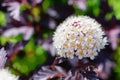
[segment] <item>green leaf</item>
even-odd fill
[[[46,55],[47,51],[43,49],[40,45],[35,45],[35,42],[33,38],[32,37],[25,47],[23,52],[22,53],[18,53],[18,54],[15,58],[13,62],[11,63],[13,63],[13,67],[15,68],[21,73],[25,75],[23,76],[28,76],[31,71],[35,70],[36,67],[43,64],[46,60]],[[12,71],[16,74],[17,74],[19,73],[16,71]],[[18,55],[22,55],[24,54],[24,56],[22,56],[22,59],[21,56]],[[20,75],[22,74],[19,74],[19,76]]]
[[[113,11],[114,14],[117,19],[120,20],[120,0],[113,0],[115,1],[111,0],[108,0],[108,4],[112,7]]]
[[[0,26],[2,26],[6,24],[7,22],[5,15],[1,10],[0,13]]]
[[[7,37],[1,36],[0,37],[0,42],[3,46],[4,45],[8,42],[12,43],[16,43],[22,40],[22,35],[20,34],[16,36]]]
[[[51,35],[53,31],[51,29],[47,28],[42,28],[42,33],[44,38],[49,38]]]
[[[87,0],[87,14],[92,14],[97,17],[99,15],[100,11],[100,0]]]
[[[112,18],[113,14],[114,13],[107,13],[105,16],[106,21],[107,20],[110,20]]]
[[[120,47],[119,45],[114,53],[114,58],[116,62],[115,61],[116,64],[113,70],[114,70],[114,73],[117,74],[113,76],[117,79],[114,80],[119,80],[120,78],[120,74],[119,76],[120,72]]]
[[[48,8],[49,7],[54,4],[53,3],[51,0],[44,0],[42,4],[43,11],[46,12]]]
[[[20,11],[25,11],[27,9],[31,9],[33,7],[29,4],[25,5],[23,3],[20,7]]]
[[[36,22],[39,22],[40,18],[40,8],[39,7],[35,7],[31,10],[32,12],[32,13],[34,16],[34,18]]]
[[[25,11],[26,10],[26,6],[25,5],[21,5],[20,8],[21,11]]]
[[[24,48],[25,52],[34,50],[35,48],[34,39],[32,37],[30,40]]]

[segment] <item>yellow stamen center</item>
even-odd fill
[[[85,45],[84,49],[87,50],[89,49],[89,46],[87,45]]]
[[[82,42],[83,40],[83,38],[81,36],[79,39],[79,42]]]
[[[64,34],[64,37],[67,37],[67,34]]]
[[[68,50],[67,55],[72,55],[72,53],[73,52],[69,51]]]
[[[78,49],[82,48],[81,44],[77,44],[77,49]]]
[[[79,55],[84,55],[83,51],[81,51],[83,50],[79,51]]]
[[[66,48],[68,48],[68,44],[64,43],[63,46]]]
[[[69,38],[72,40],[74,40],[75,36],[74,38],[74,35],[70,35]]]
[[[90,39],[89,37],[87,40],[88,43],[91,43],[92,41],[91,37]]]
[[[76,28],[73,29],[74,32],[78,32],[78,29]]]
[[[88,34],[91,35],[94,33],[91,31],[89,31]]]
[[[71,42],[70,46],[73,47],[75,47],[75,43],[73,42]]]
[[[90,56],[94,56],[94,52],[92,52],[91,51]]]
[[[96,47],[96,43],[93,43],[93,47]]]
[[[86,27],[83,27],[82,29],[83,31],[86,30]]]

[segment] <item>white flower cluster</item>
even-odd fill
[[[18,80],[18,77],[10,73],[8,69],[0,69],[0,80]]]
[[[72,16],[68,18],[64,21],[64,22],[59,25],[55,33],[54,32],[53,40],[53,44],[54,46],[57,50],[57,54],[61,56],[61,57],[65,57],[74,58],[74,56],[78,56],[79,59],[81,59],[85,57],[89,57],[91,59],[95,59],[93,58],[99,54],[97,53],[101,50],[99,49],[103,49],[106,44],[107,46],[107,38],[103,36],[106,34],[102,31],[101,26],[100,24],[93,19],[87,16]]]
[[[0,80],[18,80],[18,77],[10,73],[9,70],[4,68],[5,62],[6,64],[6,58],[7,60],[6,56],[7,54],[5,50],[4,49],[3,47],[1,50],[0,48]]]

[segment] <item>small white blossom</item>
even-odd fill
[[[44,0],[30,0],[34,2],[33,3],[37,4],[42,2]]]
[[[70,5],[71,5],[75,4],[78,8],[82,10],[86,10],[87,7],[86,4],[87,1],[85,0],[69,0],[68,3]]]
[[[118,39],[120,37],[118,37],[120,33],[120,26],[114,26],[116,27],[108,31],[107,32],[109,37],[109,41],[111,44],[112,49],[115,50],[117,48],[118,44],[117,45]]]
[[[14,18],[12,19],[18,20],[16,21],[20,21],[20,3],[18,2],[10,2],[9,3],[5,3],[1,4],[4,6],[8,6],[7,10],[10,11],[10,16]]]
[[[7,54],[5,50],[4,49],[3,47],[1,50],[0,48],[0,69],[3,68],[6,62],[7,57],[6,56]]]
[[[34,31],[33,27],[29,26],[20,26],[22,27],[17,28],[19,27],[15,28],[12,28],[5,31],[5,32],[1,35],[7,37],[13,36],[17,36],[18,34],[22,34],[24,39],[25,40],[29,40],[31,36],[32,36]]]
[[[4,68],[5,62],[6,64],[6,58],[7,60],[6,56],[7,54],[5,50],[4,49],[3,47],[1,50],[0,48],[0,80],[18,80],[18,77],[10,73],[9,70]]]
[[[98,22],[91,18],[87,16],[72,16],[68,18],[65,21],[59,25],[55,33],[54,32],[53,40],[53,44],[54,46],[57,50],[58,55],[62,56],[60,57],[65,57],[74,58],[74,56],[78,56],[79,59],[81,59],[85,57],[89,57],[90,59],[94,59],[95,57],[96,56],[97,56],[99,51],[104,48],[105,45],[107,45],[107,39],[106,37],[102,37],[106,34],[102,31],[101,26]]]
[[[18,80],[18,77],[10,73],[8,69],[0,69],[0,80]]]

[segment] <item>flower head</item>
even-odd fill
[[[84,57],[89,57],[91,59],[95,59],[93,58],[99,54],[97,53],[101,50],[99,49],[103,49],[106,44],[107,46],[107,38],[103,36],[106,34],[102,31],[101,26],[98,22],[91,18],[87,16],[72,16],[68,18],[65,21],[59,25],[55,33],[54,32],[53,40],[53,44],[54,46],[57,50],[57,54],[61,56],[61,57],[65,57],[74,58],[74,56],[78,56],[79,59],[82,59]]]
[[[18,80],[18,77],[12,74],[7,70],[9,69],[0,69],[0,80]]]

